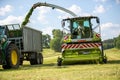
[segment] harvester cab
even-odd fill
[[[89,40],[89,41],[94,41],[91,39],[94,38],[94,40],[99,41],[102,39],[100,38],[100,27],[99,24],[100,24],[99,19],[98,17],[78,17],[78,18],[68,18],[68,19],[63,19],[63,21],[62,20],[63,34],[64,34],[64,38],[67,37],[67,34],[68,36],[72,36],[68,38],[71,38],[72,42],[77,42],[77,40],[81,40],[82,39],[82,40]],[[64,39],[64,42],[68,42],[68,41],[65,41],[65,40],[67,40],[67,39]],[[96,39],[95,39],[96,38]]]
[[[64,19],[62,20],[63,36],[63,40],[62,38],[63,43],[61,47],[62,49],[62,57],[59,57],[57,61],[58,62],[58,66],[62,65],[62,63],[69,64],[74,63],[75,61],[75,63],[83,61],[96,61],[102,63],[106,63],[107,59],[103,52],[103,48],[100,33],[101,35],[100,26],[100,22],[98,17],[94,16],[89,16],[87,17],[82,17],[70,18]]]

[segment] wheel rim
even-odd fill
[[[17,63],[17,59],[18,61],[17,57],[17,53],[14,49],[11,54],[11,60],[13,65],[16,65]]]

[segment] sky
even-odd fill
[[[18,23],[21,24],[21,23],[24,19],[27,13],[34,3],[40,2],[44,3],[44,2],[57,5],[63,7],[72,11],[79,16],[92,16],[90,15],[98,16],[100,19],[101,25],[101,32],[102,40],[111,39],[117,37],[119,34],[120,36],[120,0],[0,0],[0,25],[9,24],[14,24]],[[39,30],[43,32],[43,34],[47,34],[52,35],[52,30],[55,29],[62,29],[61,26],[61,21],[62,19],[70,17],[71,15],[68,14],[68,13],[61,11],[57,9],[52,10],[54,9],[47,7],[37,7],[34,11],[31,17],[30,18],[30,22],[26,25],[28,26],[35,29]]]

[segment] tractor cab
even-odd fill
[[[7,27],[5,26],[0,26],[0,38],[1,44],[3,41],[4,43],[7,38]]]
[[[62,21],[62,25],[63,29],[64,39],[63,38],[64,42],[77,42],[81,40],[82,41],[86,41],[84,40],[89,41],[98,41],[102,40],[100,38],[100,28],[99,23],[100,25],[99,18],[97,17],[89,16],[91,17],[83,17],[71,18],[63,19]]]

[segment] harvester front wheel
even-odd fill
[[[105,56],[103,60],[103,61],[106,65],[107,61],[107,57]]]
[[[62,64],[62,58],[58,57],[57,64],[59,66],[63,65]]]
[[[20,63],[20,56],[18,48],[13,44],[10,44],[7,49],[6,52],[7,50],[6,61],[6,65],[3,65],[3,68],[6,69],[14,68],[18,68]]]

